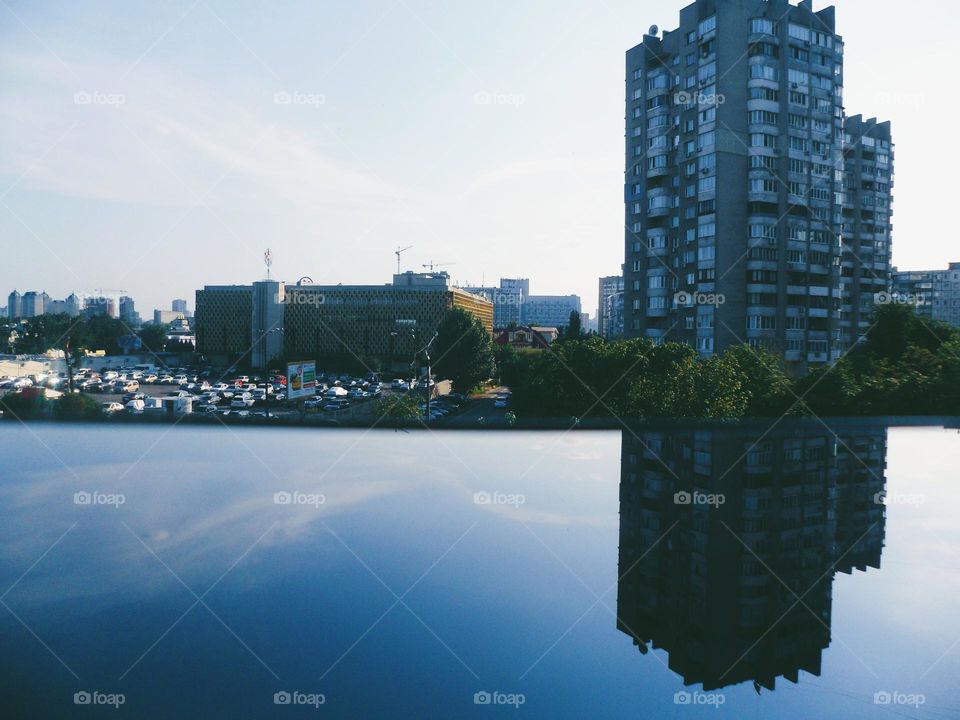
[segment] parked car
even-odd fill
[[[494,408],[506,408],[508,404],[508,398],[505,396],[497,396],[494,403]]]
[[[103,412],[110,414],[118,412],[123,411],[124,407],[121,403],[117,402],[106,402],[101,404],[101,408]]]
[[[230,404],[230,407],[234,409],[241,409],[253,407],[255,403],[254,399],[251,397],[238,396],[233,399]]]
[[[327,403],[329,404],[324,405],[324,411],[331,412],[336,412],[348,408],[350,404],[347,400],[332,400]]]

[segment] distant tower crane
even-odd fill
[[[435,263],[431,260],[428,264],[423,264],[422,267],[425,268],[429,268],[430,272],[434,272],[433,271],[435,267],[441,267],[453,265],[457,263],[449,262],[439,263]]]
[[[412,248],[412,244],[411,246],[403,247],[398,246],[396,251],[393,251],[397,258],[397,274],[400,275],[400,268],[401,254],[406,251]]]

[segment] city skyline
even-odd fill
[[[574,4],[511,9],[512,25],[499,35],[499,7],[471,11],[471,25],[492,31],[457,35],[465,10],[429,11],[421,6],[368,5],[353,12],[314,9],[261,26],[257,17],[213,5],[142,9],[107,17],[105,7],[5,8],[3,129],[13,141],[0,150],[3,183],[0,228],[15,251],[0,271],[0,288],[42,288],[62,298],[78,287],[126,286],[144,308],[162,307],[208,283],[245,283],[261,277],[264,246],[275,251],[274,276],[291,282],[306,274],[321,282],[375,283],[394,269],[396,244],[415,245],[403,260],[407,270],[436,259],[447,263],[456,283],[488,284],[497,277],[533,277],[544,294],[577,293],[592,317],[596,278],[616,273],[622,260],[621,226],[623,53],[654,23],[670,28],[682,3],[666,6],[646,2],[583,8]],[[845,104],[856,112],[892,121],[897,145],[896,238],[891,263],[903,269],[948,266],[950,242],[936,231],[934,208],[947,204],[948,183],[936,182],[958,150],[938,142],[927,121],[934,102],[948,112],[957,100],[944,94],[950,38],[944,24],[936,22],[944,3],[928,2],[876,12],[876,5],[856,0],[837,7],[838,24],[845,41]],[[927,27],[925,42],[913,48],[909,65],[873,39],[893,35],[903,25]],[[241,74],[225,73],[221,60]]]

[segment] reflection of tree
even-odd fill
[[[731,430],[623,433],[618,609],[618,629],[631,636],[642,653],[650,645],[668,651],[670,668],[682,676],[686,685],[700,683],[707,690],[747,681],[772,690],[779,675],[796,683],[800,669],[819,676],[822,650],[830,645],[833,574],[879,566],[884,530],[884,508],[874,498],[884,487],[886,434],[884,429],[850,429],[837,438],[825,432],[797,427],[772,432]]]

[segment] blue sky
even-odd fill
[[[445,268],[461,283],[495,282],[500,276],[526,276],[535,294],[579,293],[593,315],[598,275],[617,273],[622,260],[623,54],[651,24],[673,28],[681,3],[599,0],[465,3],[412,0],[258,3],[238,1],[31,3],[0,0],[0,292],[43,288],[54,297],[101,288],[128,290],[144,316],[178,296],[190,300],[202,284],[248,282],[263,275],[262,251],[273,248],[275,276],[292,282],[305,274],[322,283],[389,282],[397,244],[415,246],[403,256],[405,270],[432,261],[456,263]],[[894,262],[901,267],[938,267],[960,258],[955,237],[939,216],[955,203],[949,168],[957,165],[960,148],[944,134],[959,105],[953,86],[956,44],[946,1],[839,0],[837,21],[845,41],[846,111],[892,120],[896,146]]]

